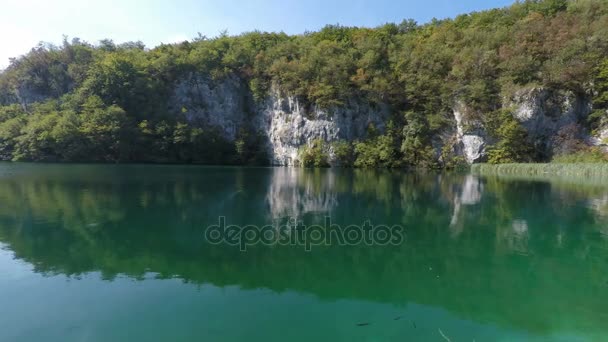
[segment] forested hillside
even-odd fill
[[[14,60],[0,76],[0,158],[6,160],[49,161],[154,162],[228,164],[267,164],[270,159],[266,132],[244,122],[231,139],[218,128],[189,114],[190,108],[183,107],[178,110],[169,105],[178,83],[190,75],[197,75],[212,82],[235,78],[248,89],[244,98],[248,114],[253,116],[274,88],[297,99],[302,104],[331,112],[355,99],[364,99],[371,107],[390,107],[390,116],[382,130],[370,125],[367,136],[356,140],[329,141],[316,139],[302,146],[300,162],[305,165],[327,166],[329,159],[338,159],[340,164],[361,167],[451,167],[464,161],[457,148],[438,137],[455,133],[454,109],[457,104],[466,104],[468,117],[484,127],[488,142],[486,158],[494,163],[559,160],[606,160],[600,147],[591,146],[588,138],[602,129],[608,120],[608,0],[546,0],[518,2],[507,8],[468,14],[420,25],[410,20],[373,28],[328,26],[320,31],[291,36],[281,33],[252,32],[236,36],[199,37],[193,41],[147,49],[140,43],[114,44],[110,39],[93,44],[76,39],[65,39],[61,46],[42,44]],[[532,88],[566,92],[589,103],[589,112],[580,120],[562,129],[543,144],[552,147],[546,151],[528,137],[529,133],[504,106],[504,100],[520,90]]]

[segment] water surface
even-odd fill
[[[445,341],[443,334],[452,341],[608,341],[608,185],[587,180],[575,181],[483,178],[471,175],[417,174],[383,171],[200,167],[0,164],[0,298],[3,314],[0,318],[0,341]],[[309,253],[301,246],[252,246],[245,253],[232,246],[211,244],[205,240],[204,228],[217,222],[221,215],[231,224],[274,224],[294,217],[308,224],[323,222],[326,216],[343,226],[371,221],[375,224],[400,225],[406,228],[406,240],[398,246],[314,246]]]

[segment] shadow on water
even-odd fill
[[[142,280],[152,272],[159,278],[177,278],[189,283],[248,289],[269,289],[280,294],[289,291],[311,294],[325,301],[352,299],[404,306],[420,304],[443,308],[463,318],[542,334],[565,321],[571,330],[606,332],[608,293],[606,266],[608,259],[608,185],[574,186],[570,183],[520,179],[480,178],[470,175],[428,175],[356,170],[312,170],[275,168],[154,167],[148,166],[34,166],[25,163],[0,166],[0,240],[20,259],[32,265],[37,273],[75,277],[98,271],[107,282],[121,276]],[[219,216],[225,216],[229,224],[267,224],[295,217],[307,223],[321,223],[328,215],[337,225],[362,224],[366,219],[375,224],[398,224],[406,227],[407,240],[400,246],[314,246],[311,253],[298,246],[251,246],[246,253],[229,246],[208,244],[204,237],[204,228],[217,222]]]

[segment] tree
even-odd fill
[[[596,128],[605,124],[608,119],[608,57],[597,67],[597,74],[595,78],[595,87],[596,93],[593,99],[593,111],[588,118],[588,122],[592,128]]]
[[[127,119],[125,111],[121,108],[115,105],[104,107],[102,100],[98,97],[91,95],[83,105],[81,116],[82,123],[79,129],[88,146],[90,155],[94,156],[101,161],[109,161],[114,162],[126,159],[128,154],[125,139],[128,139],[130,135],[128,131]]]
[[[258,164],[265,160],[265,137],[258,132],[252,115],[271,103],[295,103],[311,120],[313,114],[322,112],[331,121],[340,107],[348,107],[354,123],[383,121],[388,129],[364,137],[359,141],[323,148],[324,152],[359,167],[434,166],[442,150],[450,152],[450,143],[439,144],[453,127],[453,104],[461,100],[474,111],[496,143],[492,155],[495,162],[515,160],[541,160],[545,157],[529,148],[522,138],[524,133],[516,123],[501,117],[494,120],[494,113],[502,107],[505,99],[524,88],[538,87],[546,89],[571,91],[580,97],[593,96],[593,110],[586,128],[593,130],[604,126],[608,120],[608,2],[600,0],[521,0],[508,7],[460,15],[454,19],[436,20],[420,25],[411,20],[371,28],[330,25],[317,32],[293,35],[255,31],[230,37],[225,31],[216,37],[200,37],[191,41],[148,49],[139,41],[120,44],[105,39],[95,46],[75,38],[56,45],[41,43],[23,56],[12,59],[8,68],[0,73],[0,155],[1,159],[132,161]],[[207,120],[184,108],[191,105],[210,116],[219,115],[205,98],[210,92],[223,94],[217,102],[226,99],[244,110],[245,121],[235,141],[229,141],[222,130],[209,125]]]
[[[333,153],[336,160],[339,166],[344,167],[352,167],[354,162],[354,150],[353,146],[350,142],[346,141],[337,141],[332,144]]]
[[[513,117],[508,111],[499,111],[499,116],[500,124],[495,133],[498,143],[488,150],[488,159],[489,163],[496,164],[507,163],[526,162],[531,160],[532,149],[528,141],[527,133],[523,127]]]
[[[430,143],[428,127],[430,127],[422,114],[410,111],[405,114],[407,124],[403,129],[403,138],[401,146],[401,151],[403,154],[405,163],[411,166],[432,167],[433,163],[434,151]]]
[[[378,135],[374,127],[370,125],[370,131],[366,140],[355,143],[355,152],[356,158],[353,166],[359,168],[392,168],[401,166],[399,159],[400,155],[398,133],[392,124],[390,124],[385,134]]]
[[[312,141],[309,145],[305,146],[300,152],[300,156],[299,157],[301,165],[305,167],[329,167],[328,155],[325,142],[321,139],[317,139]]]

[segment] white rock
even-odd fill
[[[466,110],[466,106],[458,102],[453,111],[453,114],[456,122],[457,134],[457,140],[460,145],[459,152],[465,158],[466,162],[470,164],[481,161],[485,159],[486,153],[485,149],[486,143],[484,136],[480,133],[483,129],[480,123],[473,120],[466,120],[464,113]],[[472,132],[465,130],[465,126],[474,127]]]
[[[381,133],[390,114],[388,106],[383,105],[375,107],[361,100],[351,99],[344,106],[327,111],[314,106],[306,109],[296,97],[283,94],[277,87],[273,87],[267,99],[255,105],[246,86],[237,78],[233,76],[218,82],[213,82],[203,77],[192,75],[177,84],[169,108],[174,112],[184,111],[190,121],[201,121],[210,126],[217,127],[225,138],[234,141],[240,127],[247,125],[254,130],[266,135],[272,164],[292,166],[297,164],[299,148],[317,139],[321,139],[328,143],[340,140],[352,141],[365,138],[369,126],[374,125]]]

